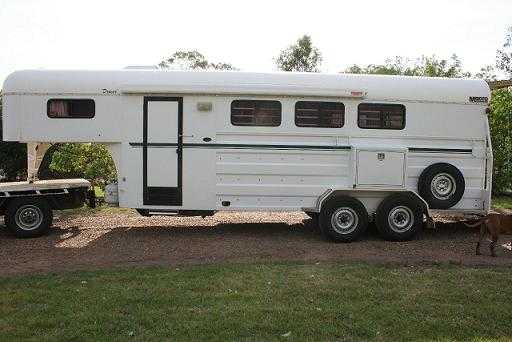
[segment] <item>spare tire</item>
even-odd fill
[[[452,207],[458,203],[463,196],[465,189],[465,181],[463,175],[457,167],[447,163],[436,163],[426,168],[421,174],[418,181],[418,191],[421,197],[429,204],[429,208],[434,209],[447,209]]]

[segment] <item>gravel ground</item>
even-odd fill
[[[16,239],[9,234],[0,219],[0,255],[4,265],[0,270],[0,276],[70,270],[153,265],[162,265],[176,267],[180,265],[225,262],[275,261],[286,260],[317,262],[348,261],[354,260],[387,263],[452,263],[468,265],[512,265],[512,252],[502,248],[497,248],[498,258],[490,258],[487,247],[483,248],[484,256],[473,255],[478,233],[476,229],[467,227],[451,218],[438,217],[436,230],[424,230],[416,240],[408,242],[390,242],[382,240],[372,226],[361,241],[347,244],[327,242],[319,234],[312,221],[301,212],[287,213],[244,213],[224,212],[205,218],[142,217],[133,212],[118,212],[55,217],[53,228],[48,236],[32,239]],[[510,241],[512,236],[502,236],[500,243]]]

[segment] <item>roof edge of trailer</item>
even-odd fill
[[[140,84],[127,84],[120,87],[121,92],[127,94],[167,94],[165,93],[208,95],[254,95],[263,96],[267,95],[276,96],[302,96],[325,97],[360,98],[364,98],[367,94],[364,90],[331,88],[324,88],[290,85],[283,85],[266,83],[254,84],[243,83],[238,85],[210,84],[204,84],[162,85]]]
[[[403,76],[345,74],[303,73],[288,72],[258,73],[235,71],[180,71],[136,70],[30,70],[16,71],[8,76],[4,83],[3,94],[73,94],[82,95],[89,94],[108,95],[131,94],[195,94],[293,96],[333,97],[348,98],[365,98],[373,100],[414,101],[453,103],[473,103],[470,98],[490,98],[490,87],[484,80]]]

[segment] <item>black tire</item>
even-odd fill
[[[319,219],[319,224],[323,235],[332,240],[338,242],[351,242],[357,240],[364,233],[368,226],[369,217],[365,207],[360,201],[354,198],[346,196],[336,196],[323,205]],[[343,226],[349,224],[345,229]]]
[[[7,206],[5,217],[5,223],[8,229],[18,238],[28,238],[41,236],[48,232],[53,220],[53,216],[52,211],[48,203],[44,199],[28,198],[19,198],[11,201]]]
[[[418,181],[418,191],[420,195],[429,205],[430,209],[447,209],[452,207],[458,203],[464,195],[465,187],[465,181],[463,175],[457,167],[447,163],[436,163],[426,168],[421,174]],[[437,190],[436,184],[442,186],[440,190]]]
[[[423,229],[423,216],[425,209],[424,204],[414,195],[407,193],[399,193],[386,197],[380,204],[377,210],[375,220],[376,226],[379,232],[385,239],[395,241],[406,241],[411,239]]]
[[[306,227],[310,228],[312,232],[313,231],[316,232],[320,232],[319,225],[319,215],[321,214],[314,212],[305,212],[305,214],[310,218],[305,220]]]

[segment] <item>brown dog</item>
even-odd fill
[[[480,245],[486,234],[489,234],[491,238],[491,242],[489,248],[493,257],[496,257],[495,248],[497,242],[500,234],[512,234],[512,215],[508,215],[497,213],[492,213],[482,218],[474,224],[465,224],[466,226],[471,227],[475,227],[480,226],[480,233],[479,240],[476,246],[476,255],[480,255]]]

